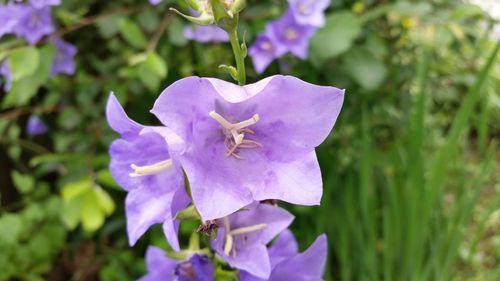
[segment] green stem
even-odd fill
[[[237,72],[237,78],[239,85],[245,85],[246,83],[245,57],[239,41],[237,32],[238,24],[238,18],[236,15],[235,18],[228,26],[228,30],[227,31],[229,35],[230,41],[232,47],[236,62]]]

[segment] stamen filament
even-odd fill
[[[238,130],[256,124],[260,119],[259,115],[257,114],[255,114],[255,115],[248,119],[244,121],[234,124],[233,123],[233,128]]]
[[[224,145],[228,148],[227,156],[232,156],[238,159],[244,159],[237,154],[237,148],[255,148],[262,147],[262,144],[252,140],[245,140],[245,133],[254,134],[253,130],[246,128],[247,127],[256,124],[260,119],[259,115],[255,114],[250,118],[241,122],[233,124],[227,120],[213,109],[209,114],[214,120],[218,122],[221,126],[227,130],[225,133],[227,138],[224,141]],[[229,135],[231,135],[232,139],[231,141]],[[247,145],[240,146],[245,143]]]
[[[228,130],[231,130],[233,125],[223,117],[216,112],[215,111],[211,111],[209,114],[212,118],[218,122],[225,128]]]
[[[263,229],[268,226],[265,224],[256,224],[256,225],[245,227],[235,229],[230,231],[229,233],[231,236],[234,235],[238,235],[248,233],[255,231],[257,231]]]
[[[130,177],[135,177],[151,175],[157,174],[166,170],[170,169],[173,165],[172,159],[168,159],[151,165],[144,166],[140,166],[133,164],[132,163],[130,167],[134,170],[134,172],[129,174]]]

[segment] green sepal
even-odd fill
[[[226,65],[222,64],[224,65],[220,65],[219,68],[228,72],[235,81],[238,81],[238,72],[236,68],[232,66]]]
[[[201,220],[201,217],[197,210],[195,206],[191,204],[192,205],[190,205],[184,209],[176,213],[175,218],[175,219],[184,220],[190,220],[188,219],[197,220]]]
[[[169,10],[174,12],[183,17],[187,20],[196,24],[201,25],[209,25],[214,23],[215,22],[214,15],[212,14],[208,11],[202,11],[199,17],[195,17],[187,15],[184,14],[174,8],[169,8]]]

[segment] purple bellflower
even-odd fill
[[[148,274],[139,279],[138,281],[214,281],[214,269],[210,261],[206,256],[197,254],[192,255],[186,262],[171,259],[167,257],[162,249],[151,246],[146,250],[146,263]]]
[[[310,38],[314,35],[316,28],[309,25],[302,25],[297,22],[292,12],[289,10],[279,19],[269,23],[269,31],[273,34],[275,39],[276,55],[281,56],[286,53],[290,52],[299,58],[303,59],[307,58]]]
[[[23,37],[31,44],[35,44],[46,35],[53,33],[55,30],[52,20],[50,7],[46,7],[39,9],[32,7],[28,5],[19,5],[19,9],[21,9],[21,15],[16,25],[13,30],[16,35]]]
[[[76,47],[70,43],[66,42],[59,38],[52,38],[51,40],[56,47],[56,52],[51,71],[51,76],[54,76],[60,73],[71,75],[75,74],[75,69],[74,56],[76,55],[77,51]]]
[[[271,272],[271,264],[266,246],[270,241],[289,226],[293,220],[293,215],[278,207],[266,204],[254,203],[243,209],[233,214],[218,220],[220,224],[218,229],[217,236],[212,242],[212,248],[231,266],[248,272],[261,278],[268,278]]]
[[[299,253],[297,243],[292,233],[288,230],[283,232],[269,249],[269,254],[271,262],[272,270],[270,277],[263,279],[253,275],[245,271],[241,271],[240,276],[240,281],[294,281],[304,280],[317,281],[322,280],[327,256],[327,239],[325,234],[319,236],[313,244],[303,253]]]
[[[38,9],[43,8],[49,6],[57,6],[61,4],[61,0],[30,0],[29,2],[31,6],[32,6]]]
[[[28,136],[34,136],[41,135],[47,132],[47,128],[46,126],[39,117],[35,115],[31,115],[28,120],[26,127],[26,132]]]
[[[4,36],[5,34],[13,32],[13,28],[16,26],[21,10],[19,7],[20,5],[11,4],[11,3],[4,4],[6,5],[0,4],[0,38]]]
[[[325,87],[313,85],[291,76],[283,76],[277,75],[243,87],[222,80],[211,78],[188,77],[180,80],[168,87],[158,98],[152,110],[162,123],[169,128],[184,141],[185,145],[182,150],[174,149],[190,183],[193,202],[204,221],[224,217],[255,201],[274,199],[302,205],[319,205],[322,194],[322,178],[314,149],[329,135],[340,112],[344,96],[344,91],[333,87]]]
[[[288,0],[290,8],[297,22],[302,25],[308,25],[316,27],[321,27],[325,25],[325,17],[324,12],[330,4],[331,0]]]
[[[128,117],[115,96],[111,94],[108,101],[106,112],[108,123],[113,130],[120,134],[121,138],[113,142],[109,152],[111,156],[110,171],[116,181],[128,192],[125,204],[127,223],[127,230],[130,244],[134,245],[138,239],[152,224],[163,223],[163,230],[168,241],[173,249],[177,251],[180,249],[177,234],[179,225],[179,221],[174,218],[175,214],[187,206],[189,199],[184,188],[184,178],[180,166],[170,157],[167,144],[165,140],[169,139],[169,145],[175,146],[176,137],[169,129],[162,127],[146,127],[135,122]]]
[[[276,40],[274,39],[274,35],[269,32],[264,32],[258,36],[253,44],[249,49],[248,52],[252,59],[254,67],[257,73],[262,73],[272,61],[278,57],[276,50]]]
[[[228,34],[224,30],[219,27],[213,25],[201,26],[189,26],[185,27],[184,31],[184,35],[186,39],[190,40],[194,40],[203,43],[207,43],[214,42],[212,43],[228,42],[229,40]]]
[[[2,75],[4,79],[4,89],[6,92],[10,91],[10,89],[12,85],[12,74],[9,67],[8,62],[5,61],[5,62],[0,65],[0,75]]]

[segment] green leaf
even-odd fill
[[[145,61],[144,63],[150,71],[154,73],[160,78],[166,78],[167,76],[168,70],[166,62],[156,53],[154,52],[150,52],[147,56]]]
[[[100,228],[104,222],[104,212],[99,205],[97,197],[95,191],[90,190],[85,193],[80,214],[82,223],[83,229],[88,232],[93,232]]]
[[[181,20],[176,17],[174,17],[171,21],[167,34],[170,42],[174,45],[177,46],[184,46],[186,45],[188,41],[185,37],[183,33],[184,31],[184,24]]]
[[[0,245],[5,243],[8,244],[12,244],[17,241],[19,235],[22,229],[22,222],[20,216],[13,214],[4,214],[0,219]]]
[[[31,98],[38,92],[38,88],[46,83],[49,77],[52,66],[54,53],[54,47],[52,44],[48,44],[38,50],[39,58],[36,69],[29,75],[13,81],[11,88],[3,103],[3,107],[19,106],[27,104]]]
[[[369,51],[363,48],[358,48],[352,50],[345,54],[344,59],[344,66],[347,73],[359,84],[366,90],[373,90],[380,86],[383,81],[385,80],[387,72],[386,68],[382,61],[378,59]]]
[[[139,26],[132,21],[128,19],[122,19],[119,24],[120,32],[124,39],[132,46],[138,49],[142,49],[146,47],[147,45],[147,41],[145,36]]]
[[[335,57],[343,53],[349,49],[354,41],[361,31],[361,22],[352,12],[345,12],[332,13],[327,18],[325,27],[319,30],[311,40],[311,50],[310,54],[311,60],[315,65],[320,65],[327,60]]]
[[[103,210],[106,215],[110,215],[114,212],[115,208],[115,206],[114,202],[107,192],[102,189],[101,187],[97,186],[93,189],[93,190],[97,199],[97,201],[101,209]]]
[[[93,185],[91,181],[87,179],[81,181],[72,183],[65,185],[62,189],[62,196],[64,200],[65,201],[69,201],[77,197],[83,196],[87,191],[91,189]]]
[[[29,46],[12,51],[9,57],[8,62],[9,66],[12,76],[12,81],[17,81],[23,78],[33,74],[37,69],[39,65],[40,61],[40,54],[35,47]]]
[[[11,175],[13,180],[14,184],[19,191],[20,193],[25,194],[30,192],[33,190],[35,183],[33,177],[29,175],[22,174],[16,171],[12,171]]]
[[[83,201],[83,197],[77,197],[68,201],[64,201],[63,205],[63,209],[61,215],[61,219],[68,229],[73,230],[77,227],[78,223],[80,222],[82,205]]]

